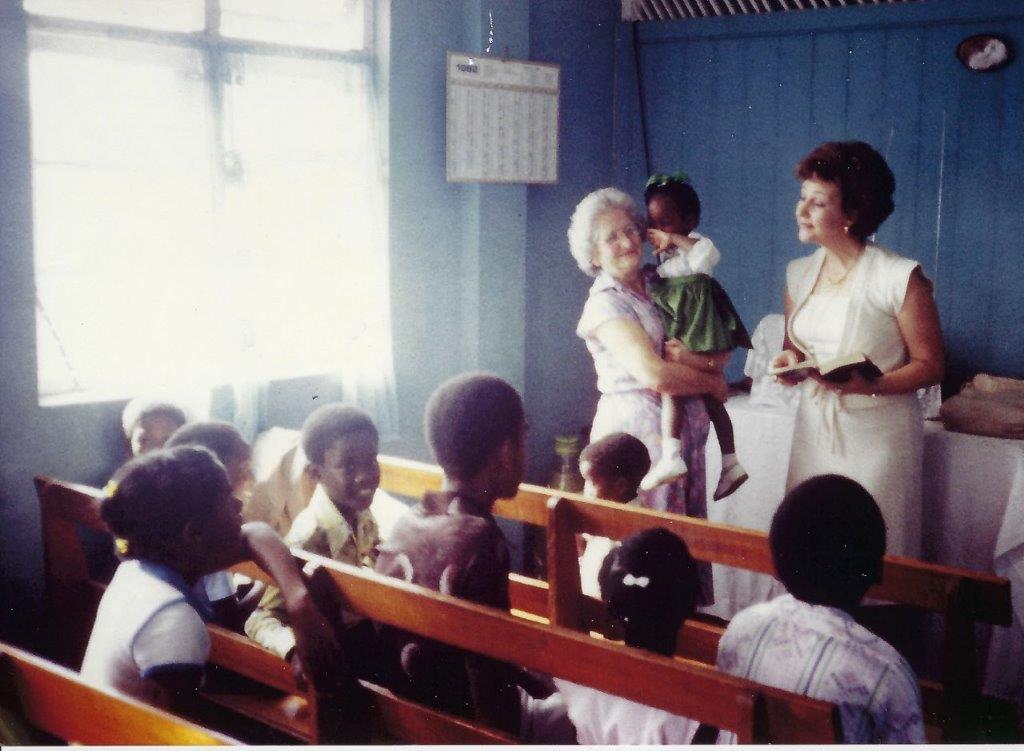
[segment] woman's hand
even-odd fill
[[[647,334],[636,321],[621,318],[607,321],[596,328],[593,334],[632,377],[645,387],[660,393],[683,396],[708,394],[723,399],[728,392],[721,372],[707,369],[708,361],[719,355],[698,355],[683,348],[675,351],[682,357],[702,357],[704,368],[666,359],[652,346]]]
[[[839,383],[827,381],[816,375],[809,376],[817,381],[823,388],[841,395],[848,395],[852,394],[865,395],[877,395],[880,387],[878,379],[872,380],[867,379],[854,369],[849,380]]]
[[[799,363],[801,359],[797,352],[787,349],[777,355],[771,362],[770,367],[773,368],[791,367]],[[780,374],[775,376],[776,380],[788,386],[794,386],[799,384],[804,378],[804,376],[790,373],[791,374]]]
[[[728,386],[723,376],[724,369],[731,355],[731,351],[711,353],[697,353],[690,350],[679,340],[672,338],[665,341],[664,352],[666,360],[690,367],[709,375],[714,379],[709,384],[706,394],[721,402],[726,401],[728,394]]]
[[[666,360],[686,365],[707,373],[715,374],[723,372],[726,364],[731,356],[731,351],[707,353],[697,353],[690,350],[678,339],[673,338],[665,340],[664,355]]]

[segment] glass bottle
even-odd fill
[[[578,461],[580,450],[580,441],[577,435],[555,436],[554,450],[559,460],[559,464],[550,481],[549,486],[556,489],[571,492],[582,492],[584,485],[584,480],[579,470]]]

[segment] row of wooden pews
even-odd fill
[[[460,647],[558,676],[733,731],[745,742],[832,743],[839,737],[838,715],[832,705],[719,673],[709,665],[645,653],[573,630],[481,606],[298,551],[298,558],[318,565],[316,577],[328,577],[349,608],[371,619]],[[253,719],[299,740],[322,743],[351,740],[332,736],[319,715],[320,701],[297,688],[284,661],[245,638],[211,625],[211,664],[230,671],[235,681],[210,680],[203,693],[206,700],[238,716]],[[50,618],[57,642],[79,651],[65,649],[64,658],[74,665],[79,662],[103,585],[90,579],[83,553],[74,532],[78,524],[101,530],[98,490],[38,477],[37,486],[43,511],[48,608],[64,617]],[[387,689],[362,683],[366,695],[355,702],[372,710],[367,719],[380,732],[373,737],[420,743],[504,743],[513,739],[474,723],[395,697]],[[254,577],[264,576],[249,563],[239,570]]]
[[[696,558],[769,574],[774,573],[765,534],[564,494],[552,501],[549,489],[524,484],[515,499],[499,502],[495,511],[498,516],[547,528],[549,583],[513,574],[509,582],[514,615],[508,615],[318,558],[317,562],[352,608],[372,619],[620,695],[737,732],[745,741],[833,742],[839,725],[832,706],[725,676],[712,669],[722,626],[697,619],[683,624],[676,661],[612,644],[616,634],[600,603],[581,594],[575,540],[581,531],[619,539],[652,526],[666,526],[685,540]],[[940,614],[945,625],[944,675],[941,682],[921,681],[933,739],[969,739],[978,726],[1013,712],[979,693],[975,670],[974,623],[1003,624],[1010,622],[1009,584],[997,577],[892,557],[886,559],[884,580],[870,595]],[[297,689],[285,662],[243,637],[212,626],[212,663],[239,680],[211,681],[205,696],[213,704],[270,726],[292,738],[312,742],[338,742],[322,724],[316,698]],[[90,580],[76,530],[78,525],[101,529],[95,490],[42,478],[37,480],[43,516],[48,600],[60,613],[74,615],[61,638],[67,664],[78,665],[101,588]],[[501,743],[513,740],[488,728],[404,700],[364,682],[377,737],[420,743]],[[381,456],[382,489],[413,498],[440,486],[441,472],[436,466]],[[246,573],[261,577],[253,566],[244,566]],[[602,633],[607,639],[593,639],[587,632]]]
[[[587,533],[619,540],[653,526],[664,526],[685,540],[696,559],[770,575],[775,573],[766,533],[676,515],[590,499],[578,494],[559,492],[556,500],[551,489],[523,483],[516,498],[497,502],[494,513],[500,517],[546,528],[548,582],[513,575],[510,585],[513,608],[573,629],[598,632],[614,637],[614,625],[607,622],[603,604],[581,594],[575,535]],[[884,562],[883,581],[870,590],[867,597],[938,615],[942,622],[942,675],[939,681],[920,681],[930,735],[936,739],[962,741],[979,740],[998,725],[1013,733],[1016,725],[1015,709],[1007,703],[981,694],[975,624],[1008,626],[1013,622],[1009,582],[1002,577],[888,555]],[[381,487],[391,493],[414,498],[440,487],[442,475],[438,466],[397,458],[381,456]],[[689,620],[681,629],[678,656],[713,665],[723,627],[706,620]]]

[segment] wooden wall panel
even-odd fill
[[[933,280],[951,356],[948,380],[954,384],[978,370],[1024,377],[1024,315],[1020,313],[1024,270],[1024,214],[1016,185],[1024,184],[1024,58],[995,73],[977,74],[963,68],[953,54],[958,41],[972,33],[995,32],[1009,37],[1019,54],[1024,45],[1024,4],[995,0],[934,0],[928,3],[799,14],[642,24],[640,36],[640,74],[646,96],[649,140],[654,170],[683,169],[689,172],[705,206],[701,229],[716,241],[725,257],[717,273],[751,328],[765,313],[780,311],[785,264],[809,250],[797,242],[792,214],[799,187],[791,172],[797,159],[822,140],[864,139],[885,154],[897,178],[896,213],[881,227],[876,241],[918,261]],[[739,356],[730,373],[736,375],[743,362]]]

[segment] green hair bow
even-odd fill
[[[690,181],[688,174],[682,171],[678,171],[670,174],[656,173],[651,175],[647,181],[645,186],[645,190],[652,187],[663,187],[675,183],[689,183]]]

